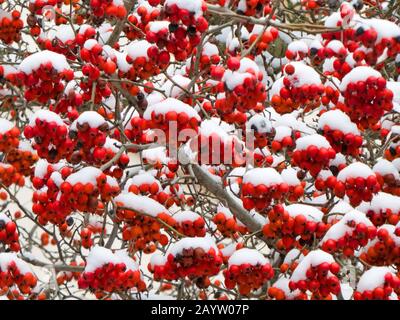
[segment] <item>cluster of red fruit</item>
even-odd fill
[[[192,107],[179,100],[173,98],[169,98],[161,102],[151,105],[146,110],[144,114],[144,118],[147,122],[147,127],[151,129],[160,129],[165,131],[167,140],[169,137],[170,125],[176,125],[177,133],[185,129],[192,129],[197,131],[199,125],[200,117]],[[185,141],[178,141],[183,143]]]
[[[108,124],[101,115],[94,111],[87,111],[82,113],[70,127],[69,136],[75,143],[79,149],[73,152],[69,158],[69,161],[74,164],[84,160],[90,163],[102,163],[107,155],[107,150],[103,147],[106,142],[109,129]]]
[[[220,271],[220,267],[222,263],[222,257],[219,251],[218,251],[212,247],[207,250],[201,247],[187,247],[189,248],[184,248],[179,252],[175,254],[169,253],[164,264],[156,265],[149,264],[149,270],[154,273],[155,280],[165,279],[168,280],[174,280],[187,277],[191,278],[204,277],[214,275]],[[185,238],[179,241],[183,241],[186,239],[200,239],[198,238]]]
[[[249,46],[253,46],[255,51],[256,55],[262,54],[263,52],[267,50],[270,44],[271,43],[277,39],[278,35],[278,31],[277,29],[273,27],[269,27],[264,31],[263,32],[264,27],[260,26],[258,27],[262,28],[261,32],[255,32],[256,25],[253,29],[253,31],[250,37],[248,42]]]
[[[327,186],[334,185],[333,190],[336,196],[340,198],[345,198],[343,197],[348,196],[350,204],[355,207],[359,205],[363,201],[367,202],[371,201],[374,194],[380,191],[381,187],[377,178],[375,174],[372,174],[367,177],[344,177],[339,173],[337,178],[333,177],[329,179]]]
[[[11,165],[15,168],[17,172],[24,176],[30,176],[31,174],[33,169],[33,165],[35,164],[38,159],[38,155],[30,150],[25,150],[21,148],[16,148],[18,149],[13,149],[8,152],[5,159],[7,163]]]
[[[314,217],[312,213],[316,212],[315,208],[294,204],[298,207],[292,210],[288,208],[292,214],[291,214],[281,205],[275,205],[268,213],[268,218],[269,222],[263,226],[262,232],[266,237],[275,239],[279,238],[280,239],[277,243],[277,247],[287,251],[297,246],[297,243],[303,244],[308,241],[313,240],[314,238],[321,238],[329,228],[330,226],[321,221],[322,212],[317,212],[318,217]]]
[[[243,113],[250,110],[259,111],[262,103],[266,100],[267,96],[265,85],[262,83],[263,75],[253,61],[248,58],[229,57],[227,61],[228,70],[225,71],[221,79],[224,85],[223,90],[225,93],[225,97],[218,98],[215,103],[215,107],[221,115],[230,114],[236,111]],[[246,119],[245,117],[241,123],[245,123]],[[229,116],[228,118],[223,120],[229,121]]]
[[[114,17],[119,19],[123,19],[126,16],[127,12],[123,1],[109,0],[90,0],[90,6],[93,13],[96,17],[103,17],[105,16],[110,17]]]
[[[299,69],[302,71],[306,70],[313,73],[315,72],[312,68],[305,65],[291,63],[286,65],[284,68],[285,75],[282,80],[282,86],[279,91],[271,97],[271,104],[278,113],[289,113],[297,109],[301,106],[305,106],[305,111],[314,109],[320,106],[322,96],[325,92],[325,86],[319,82],[311,83],[299,84],[300,78],[307,75],[297,75],[296,72],[299,72],[295,69]]]
[[[145,40],[142,40],[131,43],[128,48],[128,53],[126,57],[126,61],[130,66],[129,70],[125,71],[119,70],[119,76],[134,81],[147,79],[158,74],[168,66],[170,61],[170,53],[165,50],[160,50],[156,45],[152,45]],[[125,88],[129,90],[133,95],[137,95],[139,91],[138,87],[130,84],[125,84]]]
[[[205,1],[199,0],[194,0],[192,4],[181,7],[184,2],[169,1],[167,0],[164,5],[163,9],[161,13],[170,23],[168,28],[170,33],[165,45],[167,50],[174,55],[176,60],[181,61],[185,60],[193,51],[193,50],[200,42],[202,33],[206,31],[208,27],[208,23],[203,14],[206,12],[207,8]],[[191,11],[194,6],[195,11]]]
[[[345,133],[340,130],[336,129],[336,130],[330,128],[329,125],[325,125],[322,129],[322,134],[328,141],[332,147],[337,153],[341,153],[347,155],[351,155],[355,157],[360,154],[360,148],[363,143],[363,139],[361,135],[352,133],[351,132]]]
[[[7,187],[8,187],[13,184],[20,186],[24,186],[25,182],[25,180],[22,174],[17,171],[15,167],[9,164],[1,163],[0,161],[0,182],[6,186]]]
[[[158,19],[160,15],[160,9],[146,5],[146,3],[142,3],[144,4],[139,4],[136,11],[137,15],[133,14],[129,15],[127,19],[128,23],[124,27],[124,32],[126,36],[129,40],[135,40],[142,37],[143,33],[148,30],[151,22]],[[168,30],[166,28],[166,34]],[[157,21],[156,23],[161,23]],[[151,40],[147,39],[149,42]]]
[[[182,234],[188,237],[204,237],[206,234],[205,221],[203,217],[197,215],[190,211],[182,211],[173,217],[176,221],[175,229]],[[187,215],[187,218],[184,216]]]
[[[20,131],[17,127],[13,126],[13,124],[7,120],[1,119],[0,124],[3,127],[0,133],[0,152],[7,153],[14,149],[18,147],[19,143],[19,139]],[[3,128],[10,128],[7,130],[3,130]]]
[[[227,269],[223,271],[225,279],[225,284],[226,288],[231,290],[238,286],[239,292],[241,295],[248,296],[253,290],[257,290],[260,288],[269,280],[274,276],[274,271],[271,265],[260,253],[255,250],[244,248],[234,252],[228,261],[229,265]],[[236,258],[246,258],[245,255],[247,255],[247,259],[257,258],[256,264],[246,263]]]
[[[354,293],[354,300],[390,300],[390,296],[394,293],[399,294],[400,292],[400,279],[395,275],[394,275],[388,270],[384,277],[382,285],[378,286],[371,290],[361,290],[363,291],[356,290]],[[375,271],[374,268],[369,271]],[[366,272],[365,274],[362,276],[366,276]]]
[[[214,215],[212,220],[216,225],[219,232],[225,237],[232,237],[234,238],[239,234],[237,233],[244,234],[247,232],[247,227],[242,224],[238,223],[236,217],[231,214],[226,214],[226,209],[224,209],[219,211],[216,215]]]
[[[241,198],[243,202],[243,206],[248,210],[256,209],[258,211],[264,211],[270,205],[273,200],[278,201],[282,200],[285,197],[289,190],[288,184],[282,181],[276,183],[274,182],[267,185],[262,183],[258,184],[254,184],[251,182],[247,182],[244,178],[241,193]],[[274,169],[270,168],[259,168],[260,174],[264,174],[268,177],[268,174],[278,174]],[[257,171],[258,169],[252,169]]]
[[[378,229],[377,234],[377,238],[370,243],[368,247],[363,249],[362,253],[361,253],[359,258],[371,265],[378,266],[382,266],[387,265],[389,266],[393,264],[399,267],[400,263],[400,237],[397,235],[400,235],[400,228],[396,227],[392,225],[383,225]]]
[[[6,44],[10,44],[14,42],[19,42],[21,39],[21,31],[24,25],[22,20],[20,18],[20,12],[16,10],[15,10],[8,16],[3,16],[0,21],[0,40],[4,42]]]
[[[292,162],[294,166],[297,166],[304,170],[308,171],[315,178],[321,170],[328,167],[330,161],[335,158],[336,154],[335,150],[330,146],[328,141],[325,146],[320,146],[313,144],[312,137],[317,137],[319,136],[313,135],[300,138],[297,141],[297,145],[292,155]],[[299,142],[304,142],[301,147],[299,149]],[[307,137],[311,137],[308,141]]]
[[[15,222],[11,221],[8,219],[4,219],[0,218],[0,242],[4,243],[4,244],[8,245],[11,251],[17,252],[20,250],[19,237],[16,226]]]
[[[333,225],[321,242],[321,248],[325,251],[330,253],[337,252],[342,252],[345,256],[350,257],[354,255],[354,251],[361,247],[367,246],[368,241],[374,239],[377,234],[376,227],[371,224],[373,223],[365,223],[368,221],[361,222],[346,216],[342,220]],[[335,231],[338,231],[338,235],[335,235]]]
[[[146,290],[146,286],[143,280],[141,280],[140,271],[127,269],[125,263],[118,263],[116,264],[109,262],[100,267],[96,268],[93,272],[83,272],[78,280],[78,286],[82,289],[89,289],[93,291],[116,292],[126,291],[136,287],[139,292]]]
[[[393,97],[393,93],[386,85],[386,78],[379,76],[370,76],[364,80],[359,80],[355,82],[350,81],[353,74],[354,73],[366,71],[361,68],[369,68],[367,67],[357,67],[351,71],[348,75],[343,78],[342,83],[342,94],[344,98],[343,111],[349,115],[352,121],[360,125],[364,128],[372,128],[378,122],[385,112],[390,111],[393,107],[392,101]],[[346,83],[346,77],[350,77]],[[347,84],[346,87],[343,83]]]
[[[68,136],[68,128],[58,116],[50,111],[38,111],[32,121],[24,129],[24,134],[27,139],[34,139],[35,142],[32,147],[37,151],[38,156],[52,163],[55,163],[67,157],[73,150],[75,144]]]
[[[244,6],[241,0],[235,0],[230,2],[227,0],[218,0],[219,5],[222,6],[226,6],[228,2],[229,4],[232,8],[236,8],[236,11],[241,14],[243,14],[247,16],[260,16],[258,15],[266,16],[271,12],[270,1],[271,0],[244,0]]]
[[[37,101],[43,104],[47,103],[51,99],[55,99],[63,92],[64,88],[63,80],[70,81],[74,78],[74,74],[72,69],[68,69],[58,70],[50,60],[43,63],[37,68],[32,70],[25,70],[28,72],[20,71],[17,73],[12,73],[7,76],[8,80],[15,85],[19,86],[23,85],[26,87],[24,96],[27,101]],[[39,54],[43,56],[51,53],[54,55],[58,55],[50,51],[43,51],[32,55],[26,58],[30,60],[25,63],[35,60],[35,55]],[[65,56],[60,55],[60,60],[65,61]]]
[[[2,264],[5,268],[0,270],[0,287],[3,288],[11,288],[15,286],[19,289],[18,295],[21,294],[26,295],[31,294],[32,290],[37,284],[37,279],[35,275],[31,272],[23,272],[19,267],[19,262],[24,263],[11,253],[1,253],[0,259],[5,260]],[[18,262],[14,261],[18,259]]]
[[[289,288],[293,291],[297,289],[305,293],[308,289],[312,294],[311,299],[325,298],[331,294],[337,295],[340,291],[340,282],[337,276],[340,270],[340,265],[335,262],[323,262],[315,265],[311,264],[306,273],[306,278],[295,281],[293,280],[293,276],[289,283]]]
[[[130,120],[130,125],[125,128],[124,132],[126,136],[132,143],[136,143],[138,144],[143,143],[147,141],[146,134],[145,136],[144,131],[146,127],[146,122],[143,118],[138,115],[134,115]]]

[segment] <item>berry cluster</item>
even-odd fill
[[[380,191],[381,187],[375,173],[366,165],[360,162],[354,162],[339,172],[333,190],[337,197],[342,198],[346,195],[349,199],[350,204],[353,206],[357,206],[363,201],[370,202],[374,194]],[[332,179],[332,185],[335,180],[336,179]]]
[[[234,289],[237,284],[239,291],[241,295],[247,296],[254,290],[261,288],[264,284],[274,276],[274,271],[271,265],[263,255],[254,249],[243,248],[236,251],[232,254],[228,261],[228,268],[223,272],[227,289]]]
[[[0,214],[0,241],[9,247],[11,251],[17,252],[20,250],[19,237],[17,230],[16,223],[10,220],[6,215],[2,214]]]
[[[293,165],[300,167],[301,169],[309,171],[312,176],[314,177],[324,168],[328,167],[330,160],[334,159],[336,155],[335,151],[330,145],[326,138],[322,136],[317,134],[305,136],[296,140],[296,147],[292,155],[292,161]]]
[[[337,252],[341,252],[346,256],[354,256],[354,251],[361,247],[367,245],[368,241],[375,238],[377,233],[376,228],[363,213],[356,210],[353,210],[344,215],[341,220],[333,225],[327,232],[321,241],[320,245],[323,250],[330,253]]]
[[[205,277],[217,274],[220,270],[220,267],[222,263],[222,256],[218,249],[211,241],[206,238],[184,238],[173,244],[167,252],[166,257],[153,255],[148,269],[153,273],[155,279],[175,280],[181,278],[189,277],[190,278]]]
[[[135,262],[126,253],[122,252],[113,253],[112,251],[106,248],[95,246],[90,252],[86,260],[86,266],[84,271],[78,280],[78,286],[82,289],[89,289],[95,292],[97,291],[108,292],[122,292],[127,291],[135,287],[139,292],[145,290],[146,285],[141,278],[140,270]]]
[[[204,218],[192,211],[181,211],[172,217],[176,222],[176,230],[182,234],[189,237],[204,237],[206,233],[205,222]]]
[[[67,126],[58,115],[51,111],[45,110],[39,110],[31,117],[30,122],[24,129],[24,134],[27,139],[34,139],[35,142],[32,147],[37,151],[38,156],[52,163],[55,163],[67,157],[73,151],[74,143],[68,136],[68,128]]]
[[[24,59],[19,66],[19,72],[8,75],[8,79],[17,86],[25,85],[25,92],[24,96],[27,101],[37,101],[40,103],[46,103],[51,99],[55,99],[63,92],[64,88],[63,80],[70,81],[74,78],[74,74],[67,61],[65,56],[48,50],[45,50],[31,55]]]
[[[340,270],[340,265],[336,263],[331,255],[319,250],[315,250],[308,253],[306,257],[302,260],[294,271],[290,279],[289,286],[290,290],[293,291],[297,289],[304,293],[308,291],[312,292],[311,299],[315,299],[326,298],[332,294],[337,295],[340,291],[340,283],[337,275]]]
[[[243,176],[243,180],[241,192],[241,197],[244,207],[248,210],[255,209],[258,211],[264,211],[270,205],[273,200],[280,201],[288,193],[289,187],[287,183],[285,183],[279,173],[274,168],[257,168],[250,170]]]
[[[400,279],[396,275],[392,273],[391,269],[387,267],[373,267],[362,275],[357,285],[357,287],[354,293],[354,300],[390,300],[392,294],[400,294]],[[371,279],[375,279],[373,283],[371,283]]]
[[[246,226],[236,219],[229,209],[219,205],[217,211],[212,220],[216,225],[219,232],[225,237],[231,237],[236,238],[238,233],[245,234],[247,230]]]
[[[301,62],[293,62],[284,66],[284,77],[276,81],[273,86],[270,93],[271,99],[271,104],[278,113],[288,113],[299,108],[300,106],[304,106],[305,111],[314,109],[321,105],[321,96],[325,93],[325,88],[321,81],[319,75],[312,67],[306,65]]]
[[[344,104],[343,111],[349,115],[351,120],[365,128],[370,128],[375,125],[386,111],[390,111],[393,106],[392,101],[393,97],[393,93],[386,85],[386,79],[377,71],[369,67],[362,66],[355,68],[343,78],[340,87],[344,100]]]
[[[23,27],[23,22],[20,18],[20,12],[16,10],[12,10],[11,14],[7,13],[0,18],[0,40],[6,44],[10,44],[14,42],[19,42],[21,39],[21,31]]]
[[[330,227],[323,222],[322,221],[323,213],[319,210],[310,206],[298,204],[293,204],[284,208],[282,205],[275,205],[268,213],[268,223],[263,226],[263,233],[266,237],[273,238],[280,238],[279,246],[288,251],[289,250],[296,246],[297,241],[301,244],[314,240],[314,237],[321,238]]]

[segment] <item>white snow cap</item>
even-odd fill
[[[250,264],[253,266],[260,265],[264,265],[268,263],[268,260],[258,251],[255,249],[243,248],[234,252],[230,257],[228,261],[228,265],[231,266],[233,265]]]
[[[88,123],[91,128],[96,128],[106,123],[106,121],[98,112],[92,111],[84,111],[71,125],[71,129],[75,129],[76,131],[76,126],[78,122],[81,125],[85,124],[83,123]]]
[[[170,246],[168,250],[166,256],[171,253],[174,257],[175,256],[180,253],[185,249],[190,249],[190,248],[194,249],[199,247],[200,248],[207,252],[208,251],[212,248],[218,253],[219,251],[213,239],[209,237],[185,237],[187,238],[183,238]]]
[[[393,176],[396,180],[400,180],[400,176],[399,172],[395,166],[394,167],[393,163],[385,159],[379,159],[372,169],[373,171],[374,172],[382,176],[392,174]]]
[[[317,134],[311,134],[313,135],[309,135],[301,137],[296,140],[296,150],[305,150],[310,146],[315,146],[319,148],[329,148],[331,147],[328,141],[324,136]]]
[[[8,131],[12,129],[15,125],[10,121],[6,119],[0,118],[0,134],[4,134]]]
[[[119,252],[113,253],[109,248],[101,247],[97,245],[91,249],[89,254],[86,260],[85,272],[94,272],[98,268],[100,268],[106,264],[111,263],[115,264],[124,263],[128,270],[137,271],[139,268],[135,261],[131,258],[130,258],[126,252]]]
[[[178,222],[192,221],[192,222],[196,220],[201,217],[198,213],[192,211],[186,210],[185,211],[181,211],[173,215],[174,220]]]
[[[326,125],[332,130],[339,130],[345,134],[350,133],[357,135],[359,135],[359,131],[356,124],[351,121],[349,116],[340,110],[337,109],[328,111],[321,115],[318,122],[319,128],[323,129]]]
[[[321,80],[319,74],[311,67],[307,65],[302,62],[290,62],[290,63],[295,69],[295,70],[294,74],[290,75],[289,75],[285,73],[285,77],[287,77],[290,81],[292,86],[296,87],[300,87],[304,85],[319,84],[321,84]]]
[[[347,87],[349,83],[355,83],[359,81],[364,81],[368,78],[372,76],[377,77],[381,77],[381,76],[380,72],[370,67],[366,66],[360,66],[353,69],[347,74],[344,76],[340,85],[340,89],[342,92],[346,91]]]
[[[194,118],[200,121],[201,119],[197,112],[189,105],[179,100],[172,98],[168,98],[160,102],[149,106],[148,106],[142,117],[146,120],[151,120],[151,115],[153,111],[157,114],[161,114],[165,115],[168,111],[174,111],[178,113],[185,112],[189,117]]]
[[[65,56],[49,50],[45,50],[30,55],[23,60],[19,66],[19,70],[26,74],[30,74],[33,70],[37,70],[41,65],[46,63],[51,62],[52,66],[59,72],[70,69],[70,67],[67,61]]]
[[[280,184],[284,182],[281,176],[275,169],[271,168],[255,168],[246,172],[243,177],[243,183],[250,183],[256,186],[257,185],[263,184],[267,186],[272,185]]]
[[[345,182],[347,178],[352,178],[361,177],[365,179],[369,177],[370,176],[375,176],[375,174],[370,167],[369,168],[366,164],[359,162],[355,162],[340,171],[337,177],[339,181]]]
[[[292,204],[290,205],[285,207],[286,210],[289,214],[293,218],[299,215],[303,215],[309,220],[313,220],[317,222],[321,222],[323,217],[324,213],[315,207],[309,205],[299,204]]]
[[[370,269],[364,272],[362,276],[361,276],[357,285],[357,291],[362,293],[365,291],[372,291],[376,288],[379,287],[383,287],[385,282],[385,276],[388,272],[394,275],[393,270],[388,267],[375,267],[375,266]]]
[[[147,52],[149,48],[153,46],[152,44],[145,40],[137,40],[139,41],[134,41],[129,44],[126,49],[126,52],[132,60],[134,60],[140,57],[144,57],[148,62],[149,58]]]
[[[149,215],[153,217],[157,217],[157,215],[161,213],[165,213],[169,214],[169,211],[162,205],[158,202],[146,196],[141,196],[130,193],[122,193],[113,199],[116,203],[118,202],[123,204],[123,206],[131,210],[135,211]]]
[[[327,232],[321,241],[321,244],[330,239],[337,240],[348,234],[351,234],[355,227],[350,227],[347,222],[353,221],[357,224],[362,223],[368,227],[373,226],[372,222],[368,219],[364,213],[357,210],[352,210],[344,215],[342,219],[338,222],[333,225]]]
[[[325,262],[330,263],[331,263],[335,262],[334,258],[328,253],[324,251],[317,249],[319,250],[310,251],[301,261],[293,272],[291,279],[292,280],[296,282],[307,278],[306,273],[309,268],[317,266]],[[331,274],[330,271],[329,274]]]
[[[65,124],[62,120],[60,116],[54,112],[50,111],[51,110],[40,109],[31,115],[29,120],[29,126],[33,127],[33,126],[37,125],[35,123],[36,119],[39,119],[48,122],[54,122],[58,125],[61,126],[65,126]]]

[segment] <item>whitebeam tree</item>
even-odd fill
[[[400,99],[400,2],[395,0],[76,0],[0,0],[0,296],[5,299],[260,299],[267,300],[356,299],[397,300],[400,293]]]

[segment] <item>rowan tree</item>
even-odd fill
[[[400,2],[392,0],[69,0],[0,0],[0,294],[8,299],[214,299],[311,300],[354,299],[397,300],[400,289],[400,105]]]

